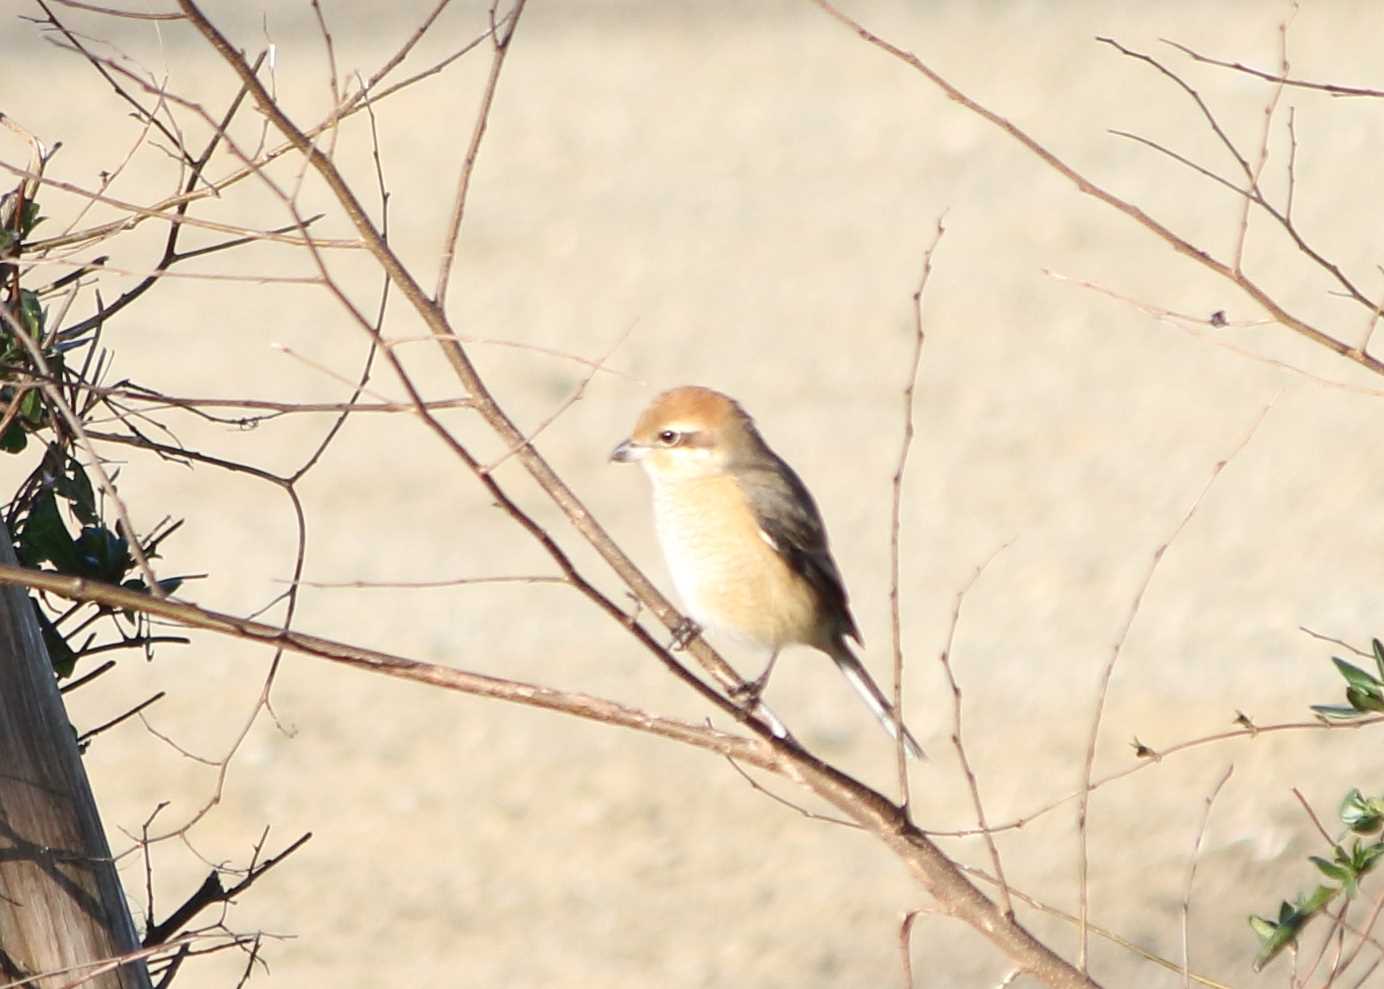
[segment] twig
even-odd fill
[[[1263,725],[1248,723],[1237,717],[1236,723],[1246,725],[1238,729],[1210,734],[1183,741],[1160,749],[1157,759],[1140,759],[1124,769],[1115,771],[1091,782],[1088,792],[1094,792],[1109,784],[1155,766],[1162,765],[1171,756],[1195,749],[1238,739],[1255,739],[1264,734],[1293,731],[1327,732],[1340,731],[1352,731],[1384,725],[1384,715],[1377,715],[1355,721],[1335,722],[1320,720]],[[1035,810],[1002,824],[990,826],[991,833],[1022,829],[1032,822],[1081,797],[1081,790],[1075,790],[1043,805]],[[970,837],[983,833],[977,829],[942,830],[929,829],[928,834],[937,837]]]
[[[1331,261],[1310,245],[1285,214],[1276,209],[1262,194],[1257,183],[1257,173],[1235,147],[1196,91],[1176,74],[1149,55],[1133,51],[1108,38],[1098,38],[1103,42],[1110,44],[1125,55],[1153,66],[1162,74],[1171,79],[1192,97],[1208,121],[1214,133],[1233,154],[1249,182],[1249,190],[1243,193],[1278,223],[1292,240],[1298,250],[1331,276],[1341,287],[1347,296],[1368,310],[1374,305],[1345,274],[1337,263]],[[1250,283],[1238,266],[1230,265],[1225,276],[1243,287]],[[1348,348],[1342,356],[1355,356],[1353,348]],[[1344,345],[1344,341],[1336,340],[1337,344]]]
[[[943,92],[947,97],[1006,133],[1055,171],[1073,183],[1079,191],[1095,198],[1128,217],[1161,239],[1176,251],[1231,282],[1262,306],[1285,327],[1376,374],[1384,375],[1384,363],[1291,314],[1264,289],[1243,273],[1239,272],[1152,218],[1140,208],[1091,181],[1027,133],[999,114],[972,99],[937,73],[915,55],[886,41],[840,10],[828,0],[810,0],[866,42],[910,66]]]
[[[1234,764],[1229,764],[1204,800],[1204,806],[1193,847],[1184,894],[1181,906],[1181,931],[1183,951],[1183,961],[1182,970],[1184,987],[1190,989],[1191,979],[1188,923],[1192,891],[1201,850],[1213,806],[1219,794],[1234,772]]]
[[[1336,847],[1337,843],[1326,830],[1312,808],[1298,788],[1294,786],[1291,791],[1310,819],[1325,842],[1332,847]]]
[[[1384,388],[1369,388],[1330,379],[1283,361],[1260,354],[1232,342],[1217,334],[1205,332],[1204,328],[1245,327],[1260,326],[1275,322],[1270,320],[1231,321],[1225,319],[1223,311],[1218,310],[1207,317],[1172,310],[1123,295],[1097,283],[1065,275],[1043,268],[1043,274],[1056,280],[1073,283],[1129,305],[1153,318],[1170,323],[1198,339],[1259,363],[1267,365],[1320,385],[1355,394],[1384,397]]]
[[[40,386],[91,462],[90,466],[102,491],[110,501],[125,535],[130,554],[152,593],[160,597],[166,594],[157,579],[142,546],[138,532],[132,524],[127,510],[92,443],[84,425],[56,386],[45,383]],[[21,343],[35,367],[44,377],[51,380],[53,376],[45,356],[21,322],[4,307],[0,307],[0,318],[8,326],[13,337]]]
[[[79,748],[84,748],[89,741],[97,735],[140,713],[145,709],[165,696],[166,691],[159,691],[139,704],[120,715],[79,735],[77,741]]]
[[[1274,87],[1264,111],[1260,142],[1256,159],[1250,179],[1251,188],[1260,200],[1264,199],[1260,185],[1260,177],[1267,161],[1273,116],[1285,87],[1281,83]],[[1250,213],[1252,202],[1247,196],[1241,204],[1241,214],[1234,252],[1233,267],[1236,272],[1243,271],[1243,257],[1248,234]],[[1279,24],[1280,62],[1282,75],[1286,77],[1289,65],[1287,55],[1287,31],[1298,9],[1294,5],[1292,14]]]
[[[306,832],[277,855],[251,866],[243,880],[228,888],[224,887],[217,871],[211,872],[199,888],[164,921],[149,928],[143,941],[145,948],[165,943],[189,923],[200,912],[210,906],[220,903],[227,903],[246,890],[266,873],[291,855],[312,837],[312,832]]]
[[[621,334],[601,356],[591,366],[587,374],[582,378],[573,392],[529,433],[525,437],[522,443],[512,447],[495,460],[483,468],[484,473],[492,472],[508,460],[522,448],[531,446],[538,436],[549,427],[570,408],[584,397],[586,390],[597,373],[605,369],[605,364],[624,343],[632,332],[636,324],[631,322]]]
[[[1091,922],[1088,926],[1091,933],[1171,972],[1180,974],[1184,968],[1177,962],[1164,958],[1104,927]],[[1012,889],[1012,894],[1016,900],[1041,912],[1064,920],[1076,927],[1081,920],[1075,915],[1040,900],[1018,889]],[[1209,989],[1231,989],[1231,987],[1193,972],[1190,977],[1192,981]],[[966,873],[991,885],[998,885],[997,879],[980,869],[969,866],[962,866]]]
[[[1089,887],[1088,880],[1088,813],[1094,764],[1104,708],[1112,676],[1130,629],[1139,612],[1145,595],[1164,555],[1188,524],[1223,470],[1250,442],[1276,401],[1277,395],[1258,415],[1245,435],[1227,457],[1217,462],[1203,487],[1165,541],[1156,549],[1131,602],[1130,607],[1121,625],[1100,678],[1093,717],[1086,748],[1083,771],[1083,785],[1078,807],[1079,861],[1078,866],[1081,925],[1080,929],[1079,968],[1085,972],[1087,963],[1087,927]]]
[[[999,885],[1002,911],[1003,916],[1012,922],[1014,913],[1008,884],[1006,880],[996,842],[987,824],[978,782],[965,749],[962,727],[962,693],[953,671],[950,660],[955,635],[966,596],[997,556],[1011,544],[1005,543],[992,552],[975,570],[963,586],[959,589],[955,598],[945,645],[939,656],[951,690],[953,719],[952,742],[967,780],[979,831],[983,835]]]
[[[64,683],[59,687],[60,693],[65,694],[82,686],[114,668],[116,664],[114,660],[109,660],[75,680],[70,680]]]
[[[139,12],[106,7],[77,0],[51,0],[62,6],[94,12],[122,19],[161,21],[184,19],[184,15],[176,12]]]
[[[893,695],[894,717],[899,725],[904,725],[903,688],[904,659],[902,641],[900,595],[900,538],[903,488],[903,480],[914,435],[914,398],[925,340],[922,306],[923,297],[932,269],[933,255],[944,233],[945,210],[936,222],[935,233],[923,256],[922,270],[912,298],[914,321],[914,331],[909,370],[902,398],[903,434],[892,483],[890,530],[890,579],[889,596],[892,650],[893,654]],[[901,730],[896,732],[896,756],[901,804],[907,809],[910,801],[905,733]]]
[[[860,825],[854,821],[822,814],[810,810],[770,790],[758,782],[731,757],[726,755],[726,760],[731,766],[750,786],[753,790],[762,794],[777,803],[796,812],[807,819],[860,830]]]
[[[438,309],[445,311],[446,298],[455,254],[472,175],[486,129],[498,84],[510,44],[525,6],[526,0],[513,0],[513,6],[508,15],[509,27],[501,37],[496,20],[496,5],[500,0],[494,0],[489,11],[491,25],[492,55],[490,68],[459,177],[451,213],[445,232],[439,260],[439,269],[433,300]]]
[[[913,927],[917,918],[923,911],[914,910],[907,913],[900,924],[899,935],[899,943],[904,989],[914,989],[914,983],[911,956],[911,936]]]
[[[1238,62],[1223,61],[1201,54],[1187,46],[1168,39],[1159,39],[1163,43],[1177,49],[1198,62],[1217,66],[1250,75],[1275,84],[1298,88],[1317,90],[1329,93],[1335,96],[1356,96],[1384,98],[1384,91],[1369,88],[1344,86],[1336,84],[1318,83],[1299,79],[1287,78],[1286,73],[1278,75],[1249,67]]]
[[[516,583],[529,584],[545,583],[566,585],[570,583],[566,577],[543,575],[517,575],[470,578],[457,578],[430,580],[392,581],[338,581],[334,582],[302,580],[295,581],[298,586],[319,589],[428,589],[490,584]]]

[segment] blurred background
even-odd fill
[[[666,589],[641,475],[606,460],[654,391],[700,382],[736,395],[819,498],[877,676],[889,671],[889,515],[922,254],[944,212],[947,230],[934,259],[901,533],[907,718],[934,760],[912,769],[916,820],[938,831],[974,826],[970,798],[951,743],[952,703],[938,662],[958,590],[998,547],[1008,544],[966,598],[951,660],[964,693],[966,743],[992,823],[1025,817],[1078,787],[1102,669],[1158,549],[1197,504],[1148,585],[1111,682],[1096,761],[1097,776],[1132,766],[1134,737],[1156,750],[1229,728],[1238,711],[1261,724],[1308,720],[1308,703],[1340,703],[1331,647],[1299,626],[1367,646],[1383,601],[1379,379],[1274,325],[1190,328],[1081,286],[1083,280],[1165,309],[1241,324],[1264,317],[1244,296],[1061,178],[1016,143],[808,3],[535,3],[520,21],[474,174],[448,307],[498,398],[525,429],[548,418],[590,370],[534,346],[595,360],[624,338],[579,401],[536,444],[602,523]],[[264,828],[271,853],[309,829],[314,839],[242,897],[227,925],[273,933],[254,978],[295,986],[897,986],[900,918],[929,901],[875,842],[772,802],[718,759],[625,731],[404,684],[291,655],[227,772],[219,803],[183,838],[152,846],[156,919],[180,904],[216,862],[243,865]],[[1232,257],[1241,215],[1234,193],[1111,130],[1137,132],[1237,181],[1237,167],[1183,91],[1095,37],[1155,54],[1197,89],[1248,158],[1258,150],[1270,84],[1186,59],[1159,38],[1272,71],[1287,4],[855,3],[846,9],[1101,183],[1222,260]],[[1191,902],[1191,968],[1224,984],[1253,984],[1247,922],[1315,883],[1306,854],[1327,854],[1292,786],[1328,821],[1348,786],[1378,792],[1384,760],[1375,732],[1281,732],[1178,754],[1094,793],[1090,809],[1091,920],[1148,951],[1181,960],[1180,907],[1206,795],[1233,764],[1210,819]],[[263,244],[190,262],[106,327],[112,374],[177,395],[341,402],[367,342],[291,246]],[[408,416],[357,415],[299,486],[307,519],[306,579],[387,583],[555,572],[433,436]],[[584,599],[561,585],[509,583],[438,588],[306,588],[297,628],[419,659],[601,695],[695,721],[709,713]],[[170,513],[187,523],[164,547],[159,574],[209,573],[180,593],[209,608],[249,615],[283,594],[296,551],[293,511],[281,490],[250,477],[117,450],[121,489],[141,530]],[[172,193],[179,170],[84,59],[53,44],[36,5],[8,0],[0,76],[5,112],[59,151],[47,175],[88,190],[132,154],[106,195],[148,205]],[[1294,217],[1311,244],[1375,293],[1383,122],[1376,102],[1287,89],[1275,115],[1262,187],[1281,204],[1287,189],[1287,109],[1295,110]],[[487,45],[375,107],[391,242],[429,288],[488,65]],[[136,659],[69,698],[79,729],[102,722],[160,689],[147,724],[203,759],[222,759],[252,713],[270,657],[239,642],[198,635],[191,646]],[[127,852],[158,805],[155,832],[185,823],[217,793],[217,774],[132,721],[94,740],[86,759],[115,851]],[[805,651],[784,658],[767,696],[805,745],[886,791],[896,772],[889,742],[823,656]],[[98,51],[221,116],[237,81],[189,25],[57,10]],[[309,4],[205,4],[237,47],[272,47],[275,90],[299,124],[317,124],[332,106],[327,51]],[[1341,2],[1306,5],[1287,34],[1293,77],[1377,87],[1384,7]],[[1260,215],[1252,219],[1244,267],[1291,311],[1354,344],[1371,321]],[[999,837],[1010,883],[1068,913],[1079,905],[1074,803]],[[190,447],[289,474],[322,442],[329,417],[287,416],[246,431],[170,414],[163,421]],[[431,3],[325,2],[340,86],[371,75],[412,34]],[[1010,967],[960,923],[924,914],[912,933],[919,985],[993,985]],[[512,460],[496,476],[610,595],[623,592]],[[148,222],[108,245],[107,300],[155,265],[167,228]],[[331,150],[377,221],[381,214],[366,114],[343,122]],[[449,7],[397,75],[431,65],[486,29],[482,4]],[[273,196],[251,180],[192,214],[261,230],[291,222]],[[1107,985],[1179,986],[1182,977],[1093,937],[1092,974]],[[330,237],[354,236],[326,189],[288,158],[270,171]],[[373,314],[382,282],[363,252],[337,250],[328,263],[354,303]],[[246,959],[232,951],[184,966],[180,986],[232,986]],[[402,349],[430,398],[459,394],[429,342]],[[1077,954],[1070,923],[1022,908],[1019,916],[1066,958]],[[40,198],[50,236],[78,219],[81,197],[51,189]],[[444,419],[484,460],[504,451],[462,410]],[[281,140],[247,107],[232,132],[246,151]],[[137,916],[150,899],[138,851],[119,862]],[[393,298],[384,329],[404,340],[424,330]],[[943,842],[963,862],[989,862],[975,838]],[[189,147],[201,149],[207,126],[178,108]],[[28,149],[5,133],[3,161],[23,166]],[[384,370],[371,387],[391,399],[403,393]],[[78,225],[124,212],[97,204]],[[189,230],[188,247],[222,236]]]

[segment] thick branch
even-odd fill
[[[560,711],[592,720],[624,726],[674,739],[780,774],[812,790],[882,840],[938,902],[942,910],[980,930],[1026,971],[1054,987],[1095,987],[1095,983],[1079,973],[1000,910],[964,876],[945,854],[908,820],[904,810],[874,790],[784,740],[748,739],[647,714],[600,698],[476,674],[434,664],[420,662],[224,614],[114,586],[11,565],[0,565],[0,583],[37,588],[76,601],[88,601],[146,614],[387,675],[461,692]]]

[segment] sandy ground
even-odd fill
[[[462,332],[596,357],[630,333],[584,398],[544,434],[538,446],[636,559],[663,581],[640,475],[605,462],[652,391],[688,381],[736,394],[818,495],[878,673],[888,668],[889,505],[920,255],[941,212],[948,226],[926,299],[927,335],[903,514],[903,599],[909,719],[935,761],[912,770],[916,818],[937,830],[972,827],[976,816],[950,740],[952,709],[937,660],[957,592],[982,559],[1009,543],[967,598],[952,659],[964,693],[965,739],[991,822],[1026,817],[1077,786],[1101,673],[1159,548],[1178,532],[1147,588],[1114,672],[1095,765],[1099,775],[1133,765],[1132,737],[1156,748],[1226,729],[1238,709],[1264,724],[1304,719],[1307,703],[1338,700],[1329,647],[1297,631],[1302,624],[1359,643],[1380,632],[1382,538],[1379,381],[1273,325],[1190,332],[1044,270],[1183,312],[1261,319],[1245,297],[1051,172],[1009,139],[807,4],[534,4],[522,21],[476,173],[448,308]],[[228,926],[274,932],[256,980],[296,986],[898,986],[898,921],[929,901],[879,845],[766,799],[720,760],[627,732],[288,658],[272,691],[279,724],[261,715],[231,763],[221,801],[186,837],[154,846],[156,916],[165,916],[218,861],[243,866],[263,828],[272,852],[310,829],[313,841],[234,905]],[[1089,174],[1223,259],[1232,256],[1240,214],[1235,195],[1110,129],[1146,134],[1238,182],[1237,168],[1175,85],[1092,39],[1107,34],[1178,66],[1252,155],[1270,87],[1177,57],[1160,36],[1259,66],[1274,66],[1281,4],[853,4],[863,18]],[[1206,795],[1231,764],[1205,836],[1188,925],[1193,970],[1228,985],[1252,985],[1249,912],[1267,913],[1314,880],[1304,856],[1323,850],[1290,787],[1327,817],[1348,785],[1379,789],[1384,756],[1371,734],[1296,731],[1174,755],[1096,793],[1090,806],[1091,919],[1145,950],[1181,960],[1180,907]],[[308,520],[307,577],[323,581],[389,581],[551,573],[553,568],[416,421],[379,414],[356,417],[299,486]],[[556,585],[494,584],[436,589],[307,589],[297,627],[421,659],[594,693],[697,721],[708,712],[575,593]],[[108,326],[114,373],[175,394],[339,401],[364,355],[363,338],[323,290],[302,284],[173,279]],[[248,614],[280,595],[294,559],[293,513],[281,490],[244,476],[122,453],[121,485],[142,528],[168,513],[188,520],[159,563],[163,573],[210,572],[185,595],[208,606]],[[1383,121],[1375,104],[1293,89],[1282,96],[1263,185],[1282,201],[1290,105],[1298,133],[1294,216],[1311,241],[1374,294]],[[483,51],[378,108],[393,241],[428,286],[486,66]],[[268,662],[265,651],[204,635],[147,663],[135,657],[71,700],[76,725],[94,725],[160,689],[148,724],[200,757],[221,758],[252,712]],[[136,146],[139,128],[87,64],[37,38],[10,3],[0,75],[5,111],[62,150],[49,174],[88,187]],[[99,738],[86,758],[114,846],[122,852],[161,801],[155,831],[183,824],[216,793],[216,770],[179,754],[134,721]],[[809,747],[877,786],[894,786],[889,744],[821,656],[793,654],[781,665],[768,697]],[[316,121],[327,105],[329,74],[309,6],[209,3],[237,45],[276,44],[276,85],[299,120]],[[1377,86],[1384,8],[1325,2],[1304,8],[1289,35],[1295,76]],[[72,12],[72,20],[220,114],[234,84],[186,26],[161,21],[119,25]],[[1252,225],[1245,267],[1296,312],[1354,343],[1369,317],[1259,218]],[[1066,912],[1078,907],[1076,811],[1069,804],[997,840],[1012,884]],[[187,445],[284,473],[302,465],[330,423],[296,415],[246,431],[165,416]],[[473,354],[520,423],[536,426],[578,385],[586,369],[568,360],[478,343]],[[918,986],[994,986],[1009,967],[980,937],[943,917],[923,915],[912,937]],[[340,73],[374,71],[419,19],[361,3],[327,3]],[[513,462],[497,475],[612,596],[623,592]],[[1180,986],[1182,977],[1095,937],[1091,971],[1109,986]],[[186,265],[185,272],[308,276],[307,260],[284,248],[259,247]],[[169,159],[146,144],[109,192],[120,200],[153,202],[176,180]],[[248,184],[194,214],[263,228],[288,222],[265,192]],[[471,3],[448,13],[404,68],[425,66],[482,29],[485,11]],[[335,153],[378,216],[365,119],[344,125]],[[330,262],[355,303],[373,312],[380,278],[360,256],[337,251]],[[149,223],[120,241],[111,264],[139,273],[156,259],[164,232]],[[179,986],[233,986],[245,959],[229,952],[186,966]],[[1024,908],[1020,916],[1068,958],[1078,950],[1071,925]],[[432,397],[457,394],[425,344],[407,354]],[[304,212],[329,211],[321,235],[351,234],[311,179],[300,190]],[[463,413],[446,421],[484,457],[497,448]],[[137,913],[148,906],[141,860],[120,860]],[[53,192],[43,201],[54,232],[73,218],[78,201]],[[403,305],[391,304],[389,333],[418,334]],[[972,838],[945,847],[981,865],[985,850]],[[100,283],[108,299],[134,280],[114,273]],[[249,114],[236,135],[251,147],[259,134]],[[182,113],[194,144],[206,129]]]

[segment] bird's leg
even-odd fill
[[[753,680],[745,682],[731,689],[731,698],[748,705],[752,705],[758,701],[767,684],[779,654],[779,650],[774,650],[766,666],[759,676]]]
[[[680,651],[686,648],[701,633],[702,629],[700,625],[692,619],[685,617],[672,631],[672,637],[669,647],[670,651]]]

